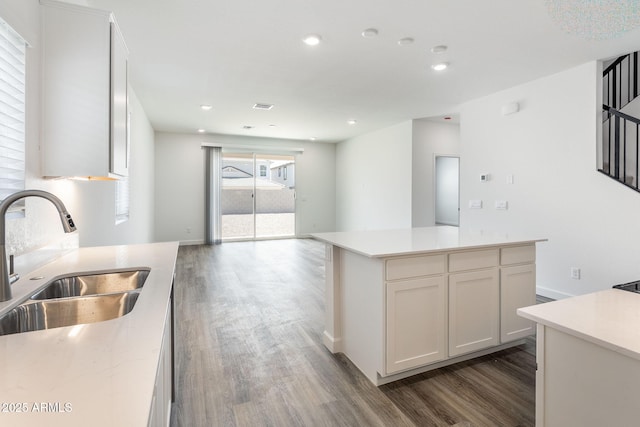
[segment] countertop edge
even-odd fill
[[[613,292],[617,292],[619,297],[628,299],[635,298],[638,300],[638,308],[640,311],[640,300],[639,295],[622,290],[612,289],[605,290],[579,296],[533,306],[525,307],[517,309],[517,314],[522,317],[533,321],[544,326],[553,328],[559,331],[637,360],[640,360],[640,346],[636,349],[631,348],[615,336],[621,331],[617,330],[610,331],[607,337],[606,328],[602,328],[595,331],[589,332],[587,326],[583,326],[579,329],[577,326],[573,326],[559,320],[554,320],[555,316],[553,312],[547,309],[542,310],[541,307],[548,304],[552,304],[562,302],[563,304],[558,308],[557,312],[566,312],[568,302],[576,305],[581,303],[580,298],[587,296],[597,298],[601,295],[605,296]],[[591,319],[583,323],[587,325],[592,325],[596,319],[591,312]]]
[[[410,256],[423,254],[449,252],[456,250],[475,250],[484,248],[533,244],[549,240],[545,238],[536,238],[519,236],[511,237],[506,237],[501,233],[488,233],[479,235],[466,231],[461,231],[458,227],[446,226],[435,226],[393,230],[379,230],[344,232],[313,233],[309,235],[315,239],[369,258],[386,258],[396,256]],[[401,235],[400,241],[388,243],[379,241],[392,238]],[[372,239],[377,239],[375,246],[385,246],[390,247],[383,249],[372,249]],[[472,235],[475,241],[467,243],[459,241],[464,238],[469,239]],[[439,237],[450,242],[436,241]]]

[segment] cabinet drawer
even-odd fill
[[[445,272],[445,255],[424,255],[420,256],[391,259],[386,261],[386,280],[393,280],[409,278],[432,275],[441,274]]]
[[[526,263],[535,263],[535,245],[528,245],[526,246],[522,246],[503,248],[501,250],[501,265],[521,264]]]
[[[455,253],[449,255],[449,272],[453,272],[493,267],[498,266],[499,257],[499,253],[498,249],[485,250]]]

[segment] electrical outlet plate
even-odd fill
[[[472,209],[482,209],[482,200],[469,200],[469,208]]]
[[[581,270],[578,268],[572,267],[570,271],[570,276],[572,279],[579,280],[581,275]]]
[[[495,209],[500,210],[507,210],[508,208],[508,202],[504,200],[496,200],[495,203]]]

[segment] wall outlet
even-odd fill
[[[508,208],[508,202],[504,200],[496,200],[495,203],[495,209],[500,210],[507,210]]]
[[[581,271],[580,268],[578,268],[572,267],[570,271],[570,276],[571,278],[576,280],[580,280],[581,275]]]
[[[469,200],[469,208],[472,209],[482,209],[483,203],[482,205],[482,200]]]

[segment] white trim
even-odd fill
[[[574,295],[539,286],[537,286],[536,289],[536,293],[539,295],[556,300],[560,299],[564,299],[576,296],[577,295]]]

